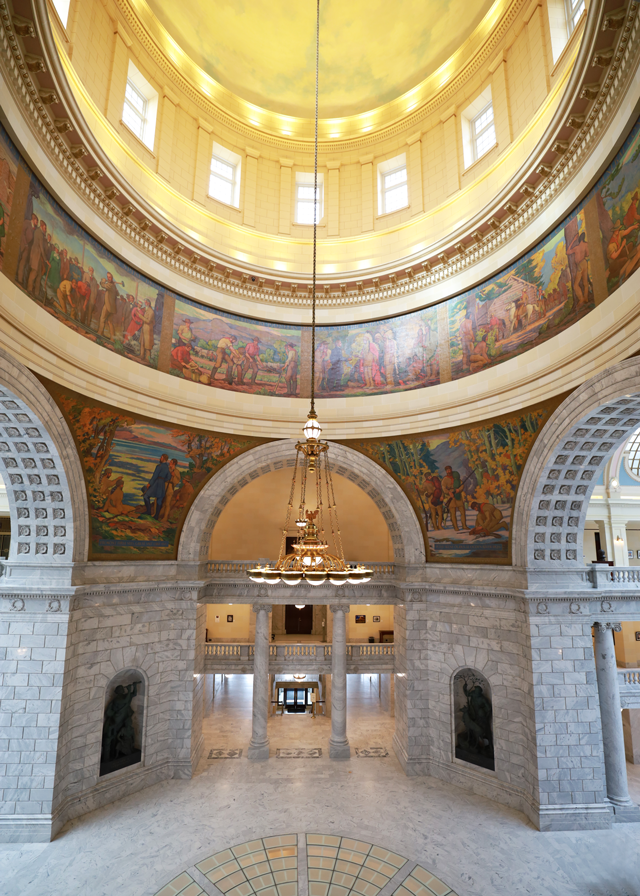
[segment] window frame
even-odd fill
[[[410,207],[411,198],[409,192],[409,172],[406,151],[397,155],[378,163],[377,168],[378,210],[378,217],[395,214]],[[402,187],[406,189],[406,202],[394,209],[387,209],[387,194]],[[386,187],[385,183],[386,178],[403,170],[405,171],[405,181]]]
[[[123,107],[123,120],[126,125],[132,132],[137,137],[144,142],[145,129],[147,128],[149,103],[148,99],[132,80],[128,77],[126,82],[125,91],[125,97]],[[127,107],[132,114],[140,120],[140,127],[138,132],[134,129],[128,121],[126,121],[124,115]],[[128,94],[129,88],[142,102],[142,112],[139,112],[129,98]]]
[[[492,99],[490,99],[486,104],[474,117],[469,120],[470,131],[473,159],[474,162],[479,160],[497,144],[495,125],[495,116]],[[478,141],[490,130],[493,130],[494,142],[482,151],[479,151]],[[485,126],[479,131],[477,129],[477,123],[485,114],[490,109],[491,111],[491,118]]]
[[[133,136],[143,144],[149,152],[153,153],[155,144],[158,103],[158,93],[145,77],[137,68],[131,59],[129,59],[121,116],[121,122]],[[144,112],[142,116],[127,97],[127,90],[129,86],[144,101]],[[138,133],[125,119],[125,111],[128,107],[133,113],[141,118],[143,128]]]
[[[299,197],[299,193],[300,189],[311,189],[313,195],[314,181],[314,173],[297,171],[295,176],[294,193],[294,223],[299,226],[314,226],[314,220],[306,221],[300,220],[300,206],[311,207],[317,210],[317,216],[316,225],[320,226],[324,218],[324,178],[322,172],[318,172],[316,196],[309,199]]]
[[[637,429],[629,438],[625,445],[623,454],[624,460],[624,465],[627,471],[632,478],[640,482],[640,429]],[[633,462],[637,463],[637,470],[632,465]],[[633,450],[633,460],[630,456]]]
[[[585,0],[564,0],[565,6],[565,12],[567,32],[567,38],[570,38],[576,28],[578,23],[586,8]]]
[[[216,201],[232,206],[235,205],[234,200],[237,189],[237,165],[222,158],[213,152],[211,158],[209,176],[209,196]],[[218,181],[228,184],[230,188],[230,197],[229,201],[216,194],[213,188],[213,184]],[[214,171],[214,162],[230,167],[232,172],[230,179],[226,177],[218,171]]]
[[[237,210],[240,208],[240,201],[242,177],[242,156],[213,140],[211,147],[211,154],[209,168],[207,191],[207,198],[215,202]],[[213,172],[213,165],[214,161],[230,166],[234,169],[232,184],[232,193],[230,202],[212,193],[212,182],[215,176],[224,181],[225,179],[222,175]]]

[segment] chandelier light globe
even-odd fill
[[[303,577],[303,573],[301,571],[288,569],[290,570],[284,570],[280,573],[281,581],[288,585],[292,586],[296,585],[300,583]]]
[[[306,439],[317,441],[320,437],[322,430],[316,416],[310,413],[306,423],[303,428],[303,433]]]
[[[306,605],[304,604],[301,605],[297,604],[296,603],[295,608],[300,610],[305,608]]]

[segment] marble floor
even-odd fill
[[[250,732],[251,678],[232,675],[217,692],[205,724],[206,754],[215,747],[244,748],[240,759],[203,760],[193,780],[167,781],[70,822],[52,844],[0,845],[0,896],[141,896],[214,893],[208,878],[188,879],[190,870],[229,848],[260,838],[276,838],[309,833],[373,844],[427,870],[410,873],[430,891],[429,881],[436,880],[460,896],[640,896],[640,825],[617,825],[610,831],[541,834],[520,813],[432,778],[405,778],[391,749],[387,758],[353,758],[347,762],[331,762],[326,754],[330,720],[299,715],[270,718],[271,760],[253,765],[245,759]],[[376,676],[349,676],[349,737],[353,746],[390,746],[394,722],[379,708]],[[275,759],[275,750],[295,746],[322,747],[320,759]],[[629,766],[632,793],[640,800],[640,774],[637,767]],[[381,896],[393,896],[395,876],[380,890]],[[418,893],[408,877],[398,894]],[[311,896],[310,881],[296,896]]]

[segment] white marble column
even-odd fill
[[[331,734],[329,742],[329,754],[331,759],[349,759],[351,754],[346,729],[347,694],[346,689],[346,621],[345,616],[349,611],[349,606],[330,606],[333,618],[332,663],[331,698]]]
[[[255,614],[255,634],[253,684],[252,735],[247,754],[249,760],[254,761],[266,760],[269,756],[269,743],[267,731],[269,700],[269,618],[270,606],[265,604],[257,604],[252,607]]]
[[[640,809],[629,797],[627,777],[624,738],[613,631],[621,631],[621,624],[596,622],[594,627],[595,633],[595,659],[601,719],[607,797],[613,809],[616,821],[640,822]]]

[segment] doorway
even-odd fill
[[[285,633],[288,635],[309,635],[312,633],[313,621],[313,605],[306,605],[300,609],[292,605],[286,605],[285,610]]]

